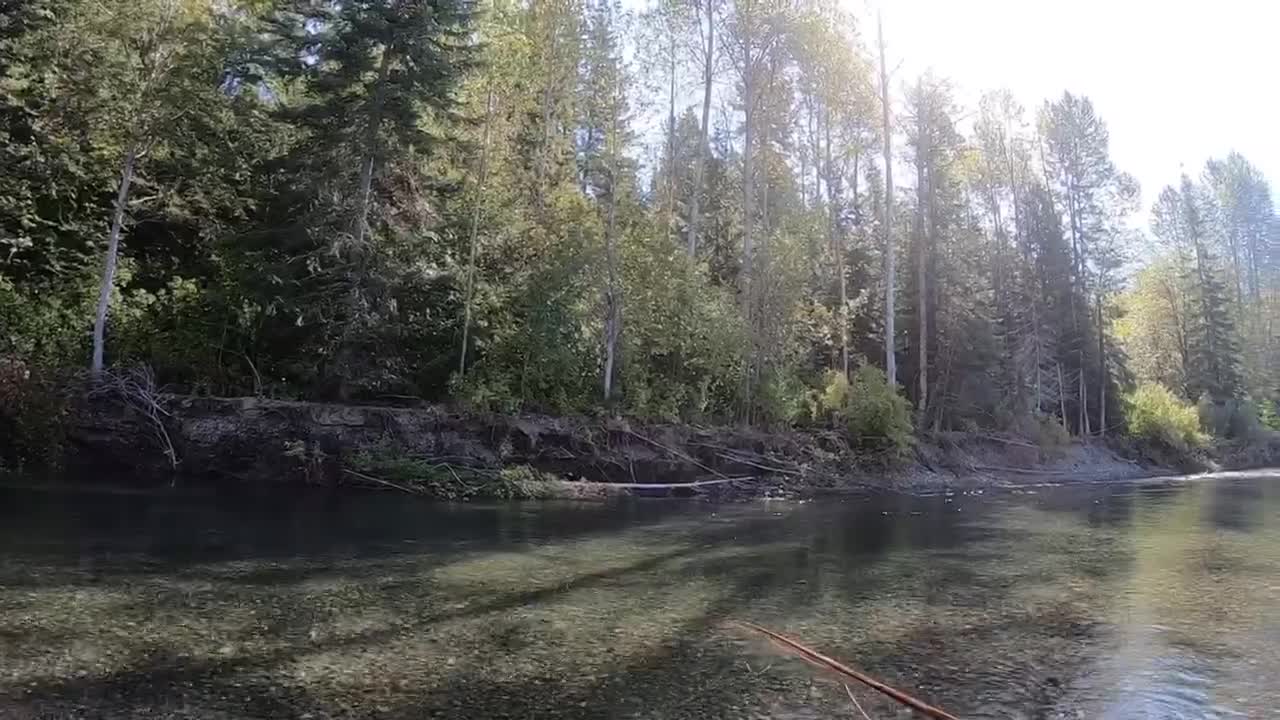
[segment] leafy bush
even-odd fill
[[[1063,448],[1071,443],[1071,437],[1069,431],[1063,425],[1059,418],[1046,414],[1037,414],[1030,437],[1038,447],[1051,450]]]
[[[91,320],[94,304],[92,286],[69,280],[59,287],[52,286],[36,289],[20,289],[0,275],[0,354],[18,358],[31,367],[62,368],[87,364],[89,356],[87,329]]]
[[[443,500],[464,501],[475,499],[536,499],[563,496],[565,485],[554,475],[536,470],[524,464],[498,469],[457,466],[411,455],[394,443],[383,441],[377,445],[363,449],[348,459],[349,467],[359,473],[400,488]]]
[[[673,243],[653,243],[634,238],[624,246],[624,325],[620,374],[622,398],[629,415],[672,421],[731,415],[741,379],[747,335],[732,292],[707,282],[705,269],[690,261],[683,249]]]
[[[63,446],[64,432],[63,422],[68,410],[68,399],[62,384],[33,372],[24,362],[13,356],[0,355],[0,469],[49,471],[58,467]]]
[[[808,406],[809,391],[805,384],[792,373],[773,370],[766,372],[757,389],[753,400],[754,412],[753,421],[767,427],[790,427],[805,416]]]
[[[1126,397],[1128,431],[1135,438],[1185,451],[1204,446],[1208,439],[1202,431],[1196,407],[1178,397],[1162,385],[1151,383],[1141,385],[1132,393]]]
[[[602,314],[596,306],[599,294],[591,263],[594,251],[587,238],[598,236],[598,219],[587,201],[571,194],[555,196],[553,212],[560,220],[554,233],[538,228],[530,231],[528,244],[510,251],[530,252],[530,271],[509,278],[503,301],[489,300],[477,305],[473,321],[467,373],[464,381],[452,380],[453,388],[461,402],[476,409],[506,412],[530,410],[561,414],[580,413],[600,403],[601,332],[599,325]]]
[[[514,413],[520,410],[521,398],[510,389],[508,375],[489,367],[484,367],[479,371],[470,374],[461,379],[455,372],[450,382],[450,394],[465,407],[471,410],[484,413]]]
[[[1215,436],[1246,441],[1258,439],[1264,433],[1264,422],[1258,405],[1248,398],[1214,402],[1205,395],[1197,405],[1197,410],[1202,426]]]
[[[552,474],[539,471],[527,465],[518,465],[503,468],[496,477],[490,480],[485,486],[486,495],[496,499],[546,499],[558,497],[562,494],[560,478]]]
[[[888,449],[898,454],[906,453],[913,441],[909,404],[887,380],[883,372],[871,365],[863,365],[856,370],[851,381],[838,372],[828,373],[823,391],[819,395],[819,409],[845,426],[852,440],[860,446]]]
[[[823,389],[819,392],[817,400],[817,409],[819,414],[839,418],[843,418],[851,399],[852,389],[848,379],[844,374],[833,370],[828,372],[825,377]]]
[[[87,328],[92,306],[92,286],[68,279],[59,286],[19,289],[10,279],[0,276],[0,469],[51,471],[59,464],[63,448],[64,424],[69,402],[63,369],[88,361]]]
[[[1277,413],[1276,403],[1268,401],[1260,404],[1258,413],[1259,421],[1267,428],[1274,431],[1280,431],[1280,414]]]

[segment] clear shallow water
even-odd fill
[[[86,492],[0,489],[0,717],[172,718],[794,718],[849,717],[853,712],[843,686],[727,623],[738,618],[767,625],[966,718],[1275,718],[1280,704],[1280,474],[1258,473],[1171,484],[1040,488],[1028,493],[921,498],[889,497],[715,506],[691,502],[641,501],[613,504],[432,505],[394,496]],[[908,717],[871,693],[854,688],[873,718]]]

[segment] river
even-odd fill
[[[0,717],[7,718],[806,718],[858,717],[842,684],[731,624],[740,619],[774,628],[964,718],[1276,718],[1280,702],[1280,471],[1170,482],[1030,488],[1014,492],[923,497],[888,496],[714,505],[689,500],[446,506],[394,495],[172,490],[0,489]],[[869,690],[851,687],[863,710],[876,719],[909,716]]]

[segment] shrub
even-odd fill
[[[855,444],[865,448],[871,447],[890,450],[900,455],[911,447],[913,430],[908,403],[887,380],[882,370],[869,365],[863,365],[856,370],[851,381],[838,372],[828,372],[825,386],[819,397],[819,408],[844,425]]]
[[[830,416],[842,419],[851,399],[851,386],[847,377],[843,373],[832,370],[826,373],[824,381],[824,386],[817,398],[818,413],[824,416]]]
[[[1196,407],[1178,397],[1164,386],[1146,382],[1126,397],[1126,414],[1129,433],[1137,439],[1171,447],[1183,452],[1206,445],[1208,439],[1202,431]]]
[[[1248,441],[1258,439],[1264,432],[1264,420],[1258,405],[1248,398],[1214,402],[1207,397],[1202,397],[1196,408],[1202,425],[1213,435],[1224,438]]]
[[[740,388],[747,333],[731,290],[709,283],[705,269],[689,260],[683,249],[674,244],[652,243],[635,236],[624,247],[624,315],[619,379],[624,410],[632,416],[670,421],[691,420],[732,415]]]
[[[1274,431],[1280,431],[1280,414],[1277,414],[1276,403],[1269,401],[1265,401],[1259,405],[1258,417],[1263,426]]]
[[[93,289],[70,278],[62,286],[33,290],[22,290],[0,275],[0,354],[20,359],[31,368],[55,369],[78,366],[88,362],[89,354],[86,329],[93,312]]]
[[[562,483],[559,477],[552,474],[539,471],[527,465],[518,465],[503,468],[494,479],[490,480],[485,487],[487,496],[497,499],[548,499],[560,496]]]
[[[1071,443],[1071,436],[1067,429],[1057,417],[1045,414],[1037,413],[1035,417],[1031,438],[1038,447],[1049,450],[1054,450],[1063,448]]]
[[[51,471],[57,468],[61,459],[64,435],[64,420],[68,410],[68,398],[63,384],[41,375],[39,370],[33,371],[21,360],[13,356],[0,355],[0,469],[23,471]]]
[[[348,467],[369,478],[375,478],[396,487],[444,500],[463,501],[478,499],[537,499],[563,496],[571,483],[563,483],[557,476],[536,470],[526,465],[512,466],[499,469],[456,466],[415,456],[396,444],[385,439],[378,444],[361,450],[348,457]],[[291,444],[286,453],[296,458],[296,450]]]
[[[808,386],[792,373],[782,370],[769,370],[764,373],[764,377],[757,387],[754,402],[754,421],[766,427],[789,427],[802,420],[808,408]]]

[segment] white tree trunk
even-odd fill
[[[1099,421],[1098,432],[1099,436],[1105,436],[1107,431],[1106,418],[1107,387],[1108,383],[1108,367],[1105,349],[1105,337],[1103,323],[1102,293],[1097,295],[1097,321],[1099,337],[1098,347],[1099,351],[1100,374],[1099,391]]]
[[[877,15],[879,45],[883,131],[883,155],[885,187],[883,218],[885,303],[884,314],[884,343],[886,376],[890,384],[895,387],[897,383],[895,329],[895,284],[896,278],[895,255],[891,231],[893,216],[892,139],[888,78],[882,19]]]
[[[707,30],[703,74],[703,89],[700,140],[694,175],[694,181],[690,203],[690,216],[688,234],[688,255],[691,259],[697,255],[700,205],[709,136],[710,111],[713,86],[714,64],[714,0],[704,0],[707,16]]]
[[[610,177],[609,200],[605,233],[606,250],[607,282],[604,299],[605,308],[604,331],[604,351],[603,398],[607,404],[613,397],[613,380],[617,363],[617,346],[621,331],[621,293],[616,232],[616,216],[618,188],[618,166],[621,149],[618,145],[620,97],[616,97],[611,123],[612,127],[610,142]]]
[[[555,16],[552,21],[550,41],[548,45],[547,64],[545,70],[547,78],[543,91],[542,104],[542,140],[539,152],[536,169],[537,185],[535,189],[537,206],[540,212],[545,209],[545,195],[548,158],[552,136],[552,111],[553,87],[558,71],[556,67],[559,32],[559,17]]]
[[[824,104],[822,120],[824,128],[823,140],[825,140],[823,160],[828,210],[828,241],[836,256],[836,269],[838,276],[840,309],[837,314],[840,324],[840,338],[841,366],[844,376],[848,378],[850,367],[848,323],[849,325],[847,275],[845,265],[845,245],[843,237],[839,236],[837,225],[836,190],[831,155],[831,129],[830,108]]]
[[[468,260],[464,306],[464,321],[459,363],[459,378],[465,376],[474,292],[477,254],[478,250],[478,228],[482,210],[487,173],[487,167],[494,102],[494,92],[490,85],[487,95],[485,120],[473,212],[470,231]]]
[[[133,144],[128,149],[122,165],[121,174],[110,231],[93,330],[91,373],[95,378],[101,375],[104,364],[104,345],[105,329],[118,258],[119,242],[131,185],[133,180],[138,152],[137,144]]]
[[[917,247],[916,260],[918,339],[918,369],[917,428],[923,428],[927,415],[929,390],[928,375],[928,287],[927,264],[928,231],[926,225],[926,211],[929,204],[929,181],[926,167],[930,157],[928,129],[926,125],[927,100],[924,95],[925,91],[921,86],[921,105],[917,107]]]
[[[1061,423],[1064,430],[1069,433],[1069,422],[1065,402],[1065,393],[1066,391],[1064,377],[1062,371],[1061,363],[1056,363],[1059,391],[1059,403],[1061,419]]]
[[[741,278],[742,299],[745,309],[745,315],[750,323],[752,312],[752,268],[754,252],[753,233],[755,218],[754,153],[754,69],[749,55],[744,70],[743,94],[744,98],[744,111],[743,186],[743,238]]]
[[[667,175],[666,179],[667,211],[666,228],[664,232],[665,241],[669,242],[675,219],[674,195],[675,189],[675,144],[676,122],[675,108],[676,100],[676,46],[674,29],[669,27],[670,42],[669,51],[669,101],[667,151]]]
[[[372,189],[372,181],[378,153],[378,134],[381,123],[387,83],[392,56],[392,48],[388,46],[384,48],[374,93],[373,105],[366,129],[365,156],[362,166],[355,216],[353,220],[352,234],[354,238],[354,246],[358,249],[362,247],[368,223],[368,215]]]

